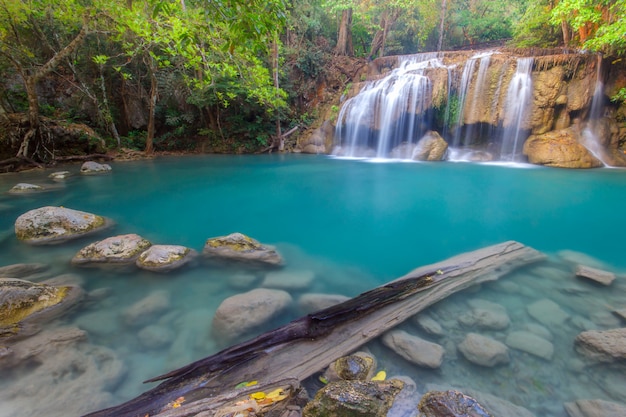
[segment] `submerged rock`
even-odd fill
[[[353,417],[386,417],[388,412],[392,405],[395,397],[403,389],[403,382],[396,379],[382,382],[350,381],[336,381],[330,383],[316,393],[316,397],[305,406],[302,413],[302,417],[325,417],[330,416]]]
[[[330,382],[340,380],[355,380],[366,381],[371,380],[376,369],[377,363],[376,359],[371,355],[364,352],[356,352],[356,353],[348,356],[342,357],[330,364],[324,374],[325,379]]]
[[[81,174],[87,174],[85,175],[94,174],[101,174],[110,172],[112,169],[110,165],[106,164],[102,164],[92,161],[88,161],[83,163],[80,169]]]
[[[601,331],[592,330],[583,332],[578,335],[575,340],[575,345],[576,351],[593,361],[600,362],[606,362],[608,363],[626,360],[626,328],[619,328]]]
[[[432,316],[425,314],[418,314],[413,317],[412,321],[428,334],[439,337],[443,336],[445,333],[443,328]]]
[[[339,294],[308,293],[302,295],[298,300],[298,307],[306,314],[318,311],[346,301],[350,299],[349,297]]]
[[[128,234],[110,237],[103,240],[92,243],[82,249],[72,258],[71,263],[75,265],[86,266],[90,266],[106,264],[121,264],[132,265],[142,253],[152,245],[149,241],[136,234]]]
[[[25,278],[35,274],[38,274],[44,272],[49,269],[49,265],[45,264],[37,263],[22,263],[20,264],[16,264],[0,267],[0,277],[21,278]]]
[[[423,367],[434,369],[439,368],[442,363],[445,350],[442,346],[422,339],[416,336],[411,335],[402,330],[391,330],[382,337],[383,344],[408,361]]]
[[[582,265],[578,265],[575,273],[577,277],[586,278],[590,280],[601,284],[607,286],[611,284],[616,278],[614,273],[590,267]]]
[[[295,271],[284,270],[280,271],[274,271],[267,273],[261,285],[262,287],[269,288],[282,289],[288,291],[302,291],[308,289],[314,281],[315,275],[313,271],[301,270],[303,271]]]
[[[18,239],[30,244],[52,244],[74,239],[95,233],[110,226],[112,222],[104,217],[89,213],[62,207],[47,206],[40,208],[31,210],[19,216],[15,222],[15,233]]]
[[[458,391],[452,390],[446,391],[431,391],[426,393],[421,399],[418,405],[419,411],[427,417],[491,417],[487,410],[473,398]]]
[[[54,180],[58,180],[65,179],[73,175],[68,171],[58,171],[50,174],[48,177]]]
[[[289,307],[292,302],[292,297],[286,292],[281,290],[261,289],[252,290],[248,292],[232,296],[224,300],[217,309],[212,324],[214,334],[225,342],[229,343],[249,333],[270,321]]]
[[[264,245],[252,238],[240,233],[235,233],[225,236],[211,238],[207,240],[203,249],[203,254],[208,260],[225,261],[235,261],[254,264],[279,265],[283,264],[283,259],[273,247]]]
[[[45,188],[41,186],[27,183],[19,183],[14,186],[7,192],[10,194],[24,194],[40,192],[45,191]]]
[[[574,402],[568,402],[563,405],[569,417],[622,417],[626,416],[626,405],[603,400],[596,399],[594,400],[578,400]]]
[[[183,246],[175,245],[153,245],[139,255],[136,261],[136,265],[140,268],[156,272],[168,272],[181,267],[195,259],[198,253],[192,249]]]
[[[528,331],[513,331],[506,337],[505,344],[509,347],[523,351],[547,360],[551,360],[554,352],[554,348],[551,342],[548,341],[535,334]]]
[[[38,322],[51,320],[74,305],[79,301],[83,293],[79,287],[66,286],[60,287],[43,284],[37,284],[19,279],[7,278],[0,278],[0,337],[10,337],[24,333],[27,326]]]
[[[469,302],[471,308],[472,308],[471,312],[464,314],[458,318],[458,321],[465,326],[475,326],[482,329],[499,330],[506,329],[510,323],[510,319],[505,308],[499,304],[487,301],[486,300],[474,299]]]
[[[170,294],[163,290],[159,291],[154,291],[144,298],[138,301],[125,310],[122,314],[123,321],[127,325],[133,327],[143,326],[153,322],[170,308]]]
[[[566,321],[570,319],[570,315],[566,312],[555,302],[549,299],[541,299],[527,306],[527,310],[530,316],[546,327],[551,328],[557,328],[563,325]]]
[[[458,346],[458,348],[465,358],[471,362],[482,366],[491,367],[501,364],[507,364],[510,360],[508,349],[504,344],[494,339],[474,333],[469,333],[463,341]]]

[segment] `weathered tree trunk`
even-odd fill
[[[335,50],[335,55],[348,56],[353,56],[354,52],[352,40],[352,34],[351,30],[352,24],[352,17],[353,11],[351,7],[342,11],[341,21],[339,27],[337,43]]]
[[[369,56],[372,60],[376,54],[380,51],[380,56],[384,56],[384,50],[386,43],[387,35],[392,25],[395,23],[399,16],[399,10],[394,10],[390,12],[386,10],[382,14],[379,26],[381,27],[376,33],[372,41]]]
[[[273,43],[273,71],[274,85],[276,93],[276,98],[280,97],[279,96],[279,59],[278,38],[277,33]],[[280,112],[276,109],[276,137],[278,141],[278,149],[280,152],[284,151],[284,138],[282,134],[281,129]]]
[[[561,23],[562,32],[563,36],[564,47],[568,47],[570,42],[570,38],[569,27],[566,20],[564,18]]]
[[[279,328],[149,381],[168,380],[125,404],[90,414],[89,417],[125,417],[165,415],[169,417],[191,416],[188,407],[195,407],[198,401],[206,401],[204,410],[210,410],[212,399],[234,390],[235,386],[243,381],[257,380],[260,386],[291,378],[301,381],[328,366],[331,362],[356,350],[361,346],[419,312],[452,294],[475,284],[496,280],[516,268],[546,258],[540,252],[515,242],[503,243],[457,256],[441,262],[416,269],[403,277],[342,303],[303,317]],[[185,404],[175,410],[167,406],[179,398],[185,398]],[[212,411],[202,416],[214,416]]]
[[[155,118],[158,95],[158,84],[156,76],[157,64],[151,56],[147,56],[145,60],[149,73],[151,83],[149,103],[149,116],[147,134],[144,152],[149,155],[153,153],[153,142],[155,134]]]
[[[442,0],[441,7],[440,15],[439,34],[437,46],[437,50],[438,52],[442,50],[443,45],[444,31],[444,27],[445,19],[447,8],[447,0]]]

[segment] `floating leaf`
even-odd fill
[[[266,398],[266,394],[263,392],[256,392],[251,394],[250,393],[250,398],[257,400],[262,400],[262,399]]]
[[[386,379],[386,375],[387,376],[385,371],[381,370],[370,380],[373,381],[383,381]]]

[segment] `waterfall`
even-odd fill
[[[399,66],[382,79],[367,83],[359,93],[345,102],[340,111],[335,132],[336,145],[333,154],[350,157],[370,157],[385,158],[390,156],[390,151],[403,143],[413,145],[418,141],[429,126],[428,113],[432,92],[431,82],[424,74],[425,69],[441,65],[437,54],[421,54],[408,57],[400,57]],[[410,146],[403,155],[394,155],[403,159],[410,158]]]
[[[462,145],[461,140],[461,132],[464,118],[465,104],[467,93],[469,89],[476,62],[476,58],[470,58],[466,63],[462,74],[459,89],[457,93],[458,101],[457,118],[455,131],[452,143],[452,147],[459,147]]]
[[[520,147],[527,137],[528,131],[524,124],[525,120],[529,113],[532,97],[532,80],[531,75],[533,63],[533,58],[518,58],[516,71],[509,85],[504,106],[504,126],[501,143],[501,159],[506,160],[513,161],[517,159],[520,152]]]
[[[591,106],[587,123],[582,132],[582,145],[586,147],[592,154],[606,166],[608,166],[606,152],[598,136],[598,130],[601,129],[600,123],[604,115],[604,86],[601,69],[602,61],[602,57],[598,54],[595,89],[592,98]]]

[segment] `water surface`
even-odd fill
[[[67,358],[69,370],[62,374],[44,363],[0,371],[0,416],[30,415],[68,416],[119,403],[149,388],[140,381],[213,353],[225,346],[211,336],[211,318],[220,301],[243,290],[232,285],[232,278],[241,272],[202,265],[166,275],[140,271],[117,273],[70,267],[69,260],[79,249],[97,239],[116,234],[137,233],[155,243],[185,245],[200,251],[206,239],[239,231],[277,248],[286,260],[286,270],[315,272],[315,282],[305,292],[339,293],[351,297],[421,266],[461,253],[512,239],[547,253],[549,263],[525,270],[475,291],[464,292],[432,307],[429,312],[448,332],[442,337],[423,334],[415,324],[407,323],[406,329],[446,347],[446,358],[440,370],[429,371],[407,364],[375,342],[369,347],[379,355],[381,368],[412,375],[422,393],[430,383],[470,386],[528,408],[538,416],[565,416],[562,403],[580,398],[597,398],[626,403],[626,383],[624,375],[606,368],[581,366],[572,341],[583,328],[613,328],[621,325],[610,309],[626,307],[626,279],[621,275],[608,290],[573,277],[571,258],[621,274],[625,271],[623,203],[626,192],[626,172],[617,169],[565,170],[520,166],[459,163],[380,163],[305,155],[265,156],[197,156],[162,158],[148,161],[114,163],[111,174],[96,176],[75,176],[56,184],[46,177],[51,171],[0,175],[0,192],[21,181],[59,186],[50,192],[25,196],[0,195],[0,265],[41,261],[52,266],[40,279],[71,273],[87,292],[107,288],[107,295],[67,314],[49,327],[77,326],[88,331],[88,339],[80,349],[83,360]],[[549,329],[557,355],[550,361],[511,349],[511,364],[487,370],[467,362],[454,348],[471,330],[503,341],[508,331],[520,329],[533,322],[525,307],[545,297],[557,302],[572,317],[562,329]],[[15,219],[27,210],[48,205],[64,206],[113,218],[116,227],[98,236],[56,246],[32,247],[16,241],[12,230]],[[463,326],[456,319],[469,310],[468,299],[486,299],[503,305],[511,319],[510,329],[501,331],[479,330]],[[166,293],[170,306],[151,323],[131,326],[124,321],[124,312],[134,303],[159,291]],[[303,313],[295,305],[270,326],[288,322]],[[108,369],[104,381],[80,380],[98,367]],[[138,335],[150,324],[159,328],[152,344]],[[295,301],[303,291],[292,292]],[[97,356],[92,369],[89,360]]]

